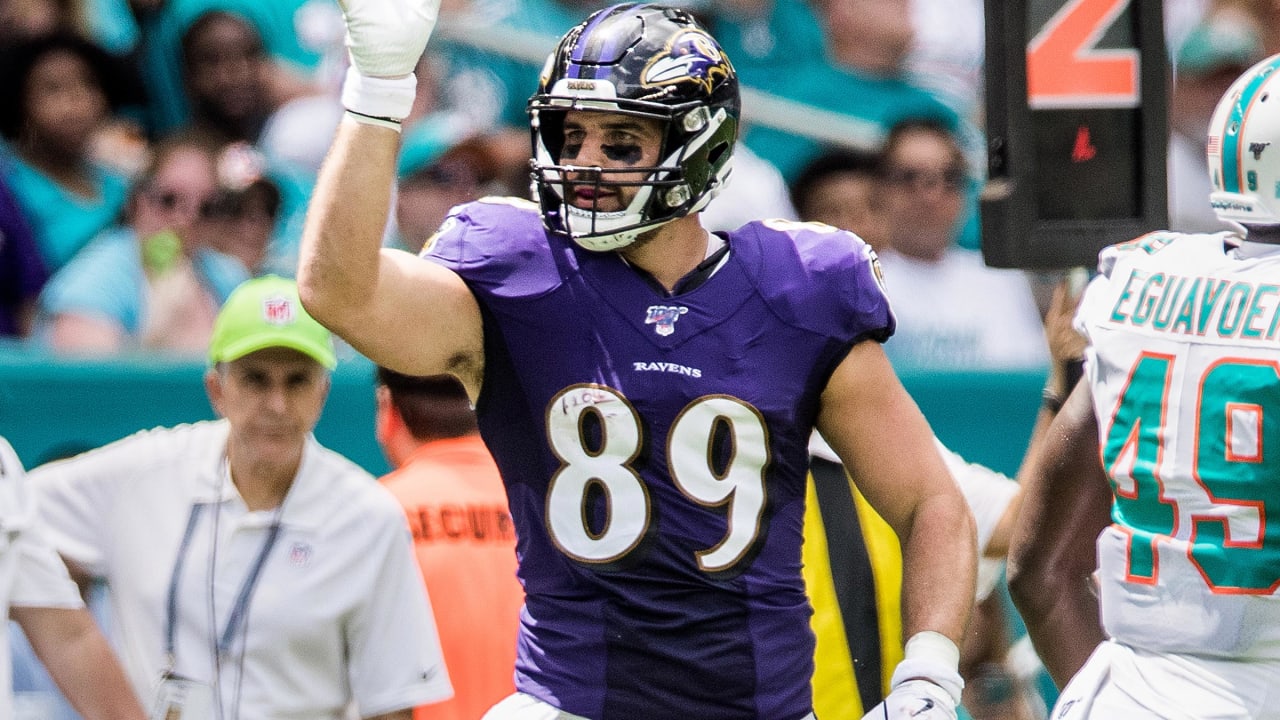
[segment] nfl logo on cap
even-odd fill
[[[285,325],[294,322],[295,317],[293,304],[289,298],[281,296],[274,296],[263,299],[263,317],[267,323],[275,325]]]

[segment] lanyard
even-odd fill
[[[276,518],[268,530],[267,535],[256,559],[242,584],[217,647],[220,656],[229,650],[236,632],[246,616],[249,602],[270,551],[275,543],[281,529],[280,514],[276,513]],[[198,519],[207,504],[197,503],[192,506],[175,563],[168,590],[166,636],[166,654],[172,669],[176,655],[176,629],[178,610],[178,585]],[[219,541],[215,536],[213,543]]]

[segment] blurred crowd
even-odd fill
[[[346,60],[340,10],[335,0],[0,0],[0,192],[0,336],[64,353],[200,353],[222,300],[244,278],[270,273],[291,276],[311,186],[342,112],[338,97]],[[886,347],[900,365],[987,369],[1041,367],[1046,361],[1034,279],[1019,271],[989,269],[981,260],[977,208],[983,177],[983,3],[979,0],[676,0],[705,18],[749,89],[846,121],[848,140],[834,145],[800,112],[745,123],[732,181],[704,216],[713,231],[761,217],[824,222],[860,233],[881,254],[902,337]],[[418,251],[453,205],[487,194],[528,195],[529,134],[524,106],[555,38],[604,2],[597,0],[444,0],[441,25],[419,67],[417,105],[405,125],[396,204],[385,243]],[[1173,230],[1218,230],[1208,206],[1202,149],[1210,110],[1229,82],[1254,61],[1280,49],[1280,3],[1275,0],[1169,0],[1164,3],[1173,77],[1170,105],[1169,204]]]

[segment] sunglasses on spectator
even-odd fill
[[[899,167],[887,169],[884,175],[886,181],[895,186],[916,191],[923,191],[940,188],[950,193],[960,192],[964,187],[966,178],[963,169],[957,168],[949,168],[943,171],[921,168]]]
[[[270,223],[275,221],[279,208],[279,196],[272,190],[255,189],[247,192],[229,192],[219,193],[201,206],[201,217],[208,220],[231,220],[236,221],[245,220]]]
[[[186,193],[174,190],[152,189],[143,194],[147,199],[165,212],[173,212],[180,209],[189,212],[195,212],[202,216],[207,216],[211,205],[209,198],[198,198]]]

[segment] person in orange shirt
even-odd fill
[[[380,480],[404,506],[422,571],[431,598],[445,661],[455,692],[451,700],[414,709],[414,720],[475,720],[498,701],[513,693],[517,630],[525,594],[516,576],[515,532],[498,469],[481,439],[472,406],[461,384],[451,376],[412,377],[379,367],[377,371],[376,437],[394,470]]]

